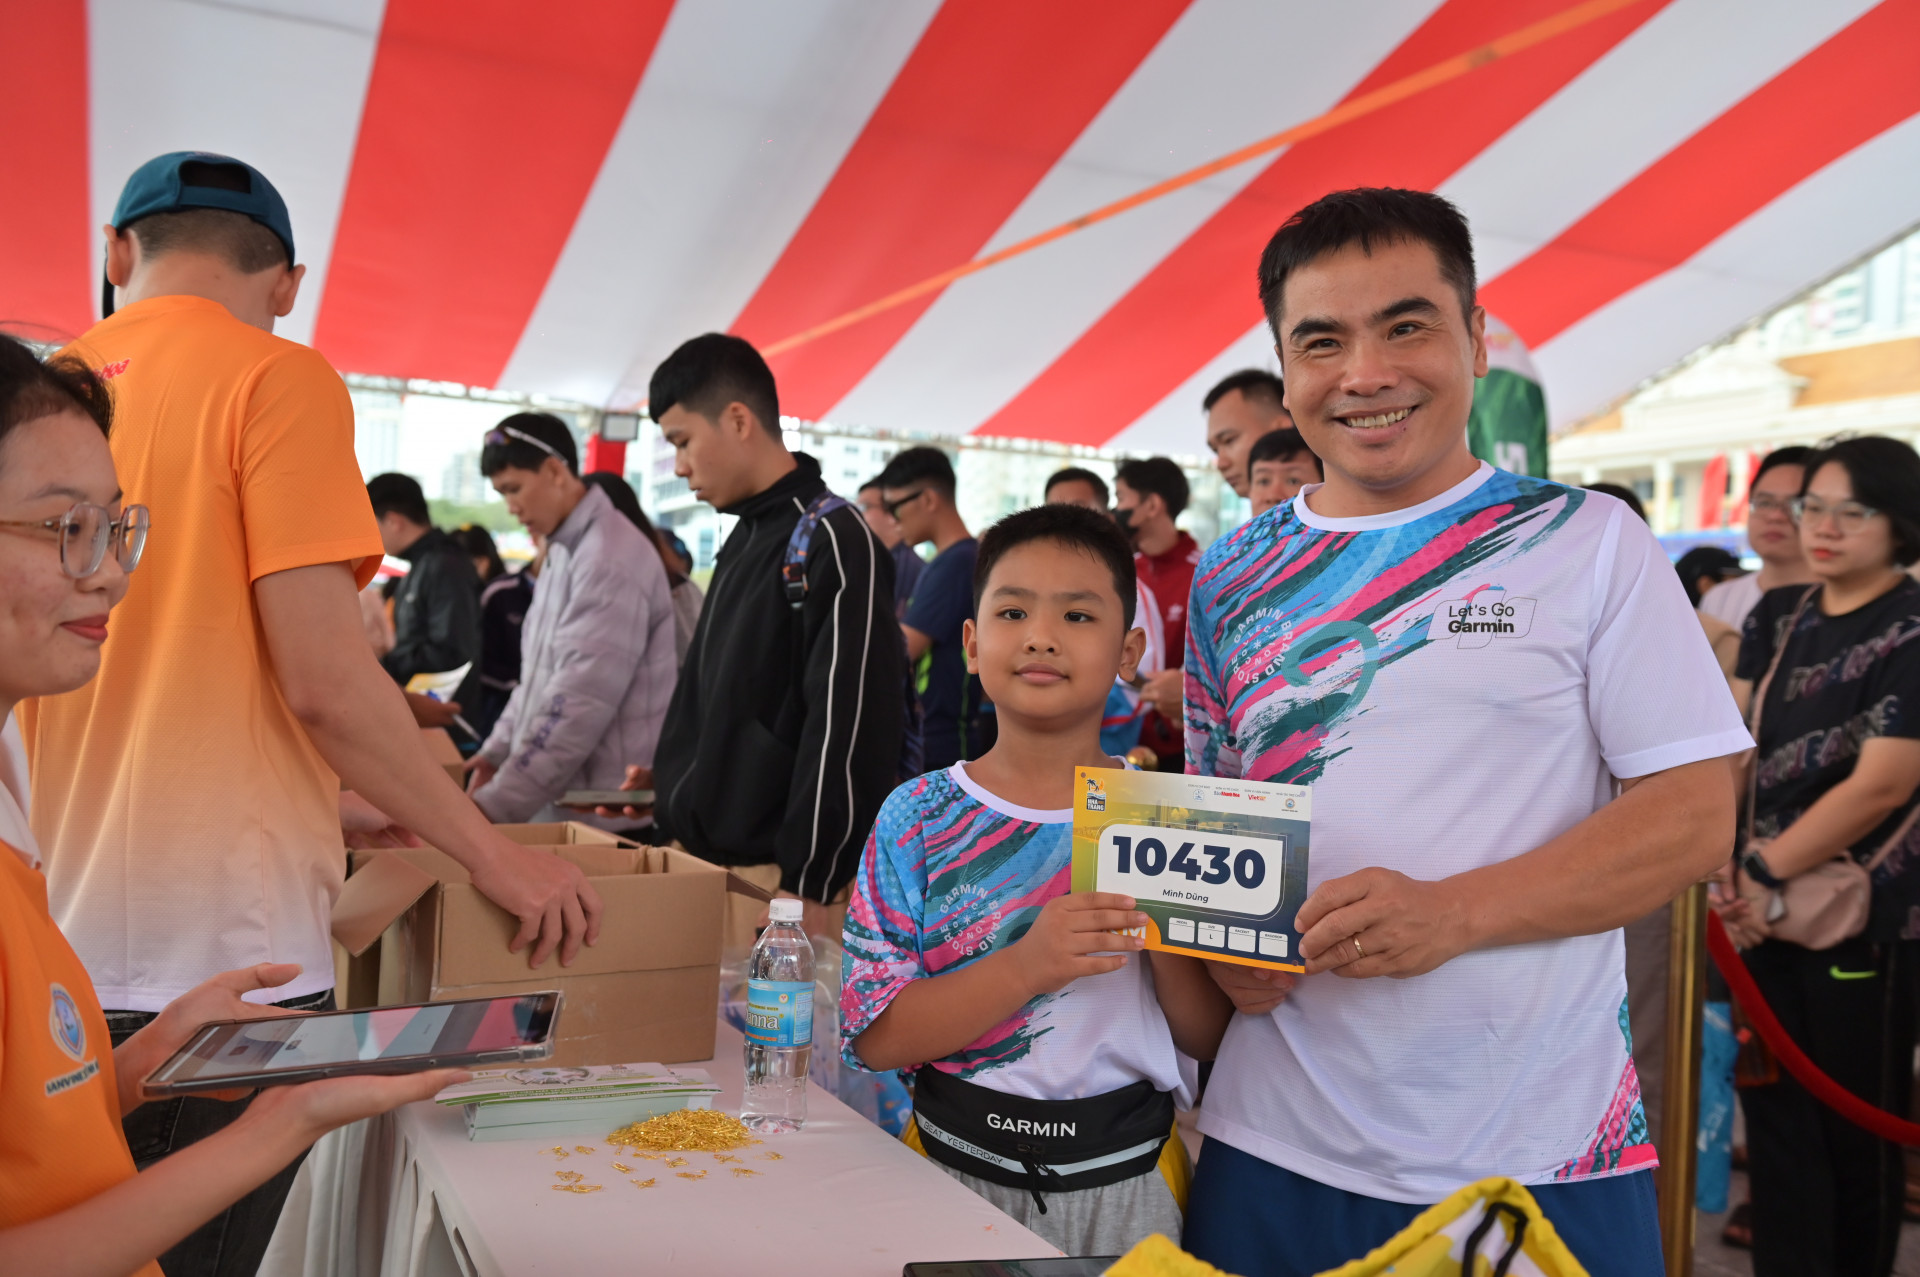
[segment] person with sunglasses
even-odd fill
[[[209,1020],[278,1014],[241,998],[298,977],[297,965],[260,964],[199,980],[136,1034],[114,1044],[89,974],[51,917],[37,843],[12,790],[0,785],[0,1272],[158,1277],[156,1257],[284,1167],[326,1130],[430,1095],[466,1074],[453,1069],[406,1077],[338,1079],[263,1093],[225,1130],[138,1173],[120,1121],[142,1107],[140,1081]],[[112,409],[102,381],[77,361],[40,362],[20,343],[0,335],[0,671],[0,719],[22,700],[71,692],[96,675],[113,613],[143,556],[150,522],[145,506],[125,503],[107,441]]]
[[[961,630],[973,611],[973,575],[979,545],[956,508],[956,479],[951,461],[941,449],[920,445],[894,455],[878,476],[884,512],[898,522],[905,545],[932,544],[935,554],[913,586],[900,615],[908,658],[917,668],[917,683],[924,712],[924,768],[931,773],[980,756],[992,745],[997,723],[977,675],[969,671]]]
[[[150,160],[131,175],[104,230],[108,315],[68,348],[112,386],[118,425],[110,444],[121,480],[152,508],[156,535],[101,652],[99,675],[73,693],[30,701],[20,713],[34,778],[33,826],[45,853],[52,913],[87,965],[117,1036],[134,1033],[209,973],[267,961],[299,964],[302,973],[275,994],[304,1010],[333,998],[332,905],[344,882],[343,819],[357,838],[422,838],[463,864],[480,891],[519,920],[512,946],[540,964],[558,947],[564,963],[597,934],[600,900],[577,866],[515,843],[494,829],[428,752],[402,694],[367,645],[357,593],[377,569],[383,549],[354,449],[353,407],[341,377],[318,352],[273,334],[276,323],[294,310],[302,282],[287,205],[260,171],[228,156],[181,151]],[[285,1189],[281,1180],[195,1237],[192,1266],[250,1271],[264,1250]],[[158,1156],[231,1122],[234,1107],[189,1096],[139,1109],[128,1118],[138,1161]]]
[[[1876,1106],[1902,1116],[1908,1112],[1914,1044],[1915,940],[1920,937],[1920,635],[1920,587],[1905,570],[1920,559],[1920,455],[1902,441],[1861,436],[1833,443],[1806,458],[1804,485],[1790,506],[1814,582],[1768,591],[1746,621],[1735,686],[1759,744],[1749,779],[1746,842],[1733,863],[1738,898],[1721,909],[1760,990],[1792,1037],[1828,1076]],[[1754,1272],[1759,1277],[1820,1273],[1885,1277],[1894,1263],[1906,1195],[1901,1149],[1848,1122],[1783,1073],[1776,1081],[1741,1088],[1748,1138]],[[1808,930],[1803,922],[1811,897],[1794,880],[1846,857],[1868,869],[1870,889],[1860,929]]]

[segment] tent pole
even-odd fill
[[[1695,1239],[1698,1100],[1704,982],[1705,884],[1695,883],[1672,902],[1668,982],[1667,1027],[1658,1207],[1668,1277],[1691,1277]]]

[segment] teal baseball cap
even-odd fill
[[[286,249],[289,266],[296,261],[290,217],[283,198],[267,178],[256,169],[236,159],[215,153],[183,151],[164,154],[142,164],[126,181],[110,221],[118,230],[154,214],[201,208],[238,212],[273,232]],[[113,314],[112,286],[104,283],[102,315]]]

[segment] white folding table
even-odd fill
[[[1060,1252],[811,1083],[808,1122],[799,1134],[770,1137],[721,1163],[712,1154],[687,1153],[685,1168],[625,1156],[599,1140],[469,1142],[459,1110],[422,1103],[326,1137],[303,1166],[260,1274],[264,1277],[597,1277],[604,1273],[736,1277],[758,1273],[799,1277],[898,1277],[907,1261],[1033,1258]],[[709,1070],[722,1089],[719,1107],[738,1113],[743,1072],[740,1034],[722,1021]],[[554,1190],[557,1170],[581,1172],[602,1190],[584,1195]],[[594,1147],[561,1160],[542,1151],[557,1143]],[[627,1175],[610,1169],[616,1160],[634,1169]],[[643,1190],[629,1181],[650,1179],[656,1184]]]

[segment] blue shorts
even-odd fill
[[[1240,1277],[1309,1277],[1363,1257],[1405,1228],[1426,1207],[1381,1200],[1323,1185],[1210,1137],[1200,1155],[1186,1211],[1183,1245],[1190,1253]],[[1620,1176],[1528,1187],[1563,1241],[1593,1277],[1660,1277],[1664,1272],[1653,1173],[1638,1171]]]

